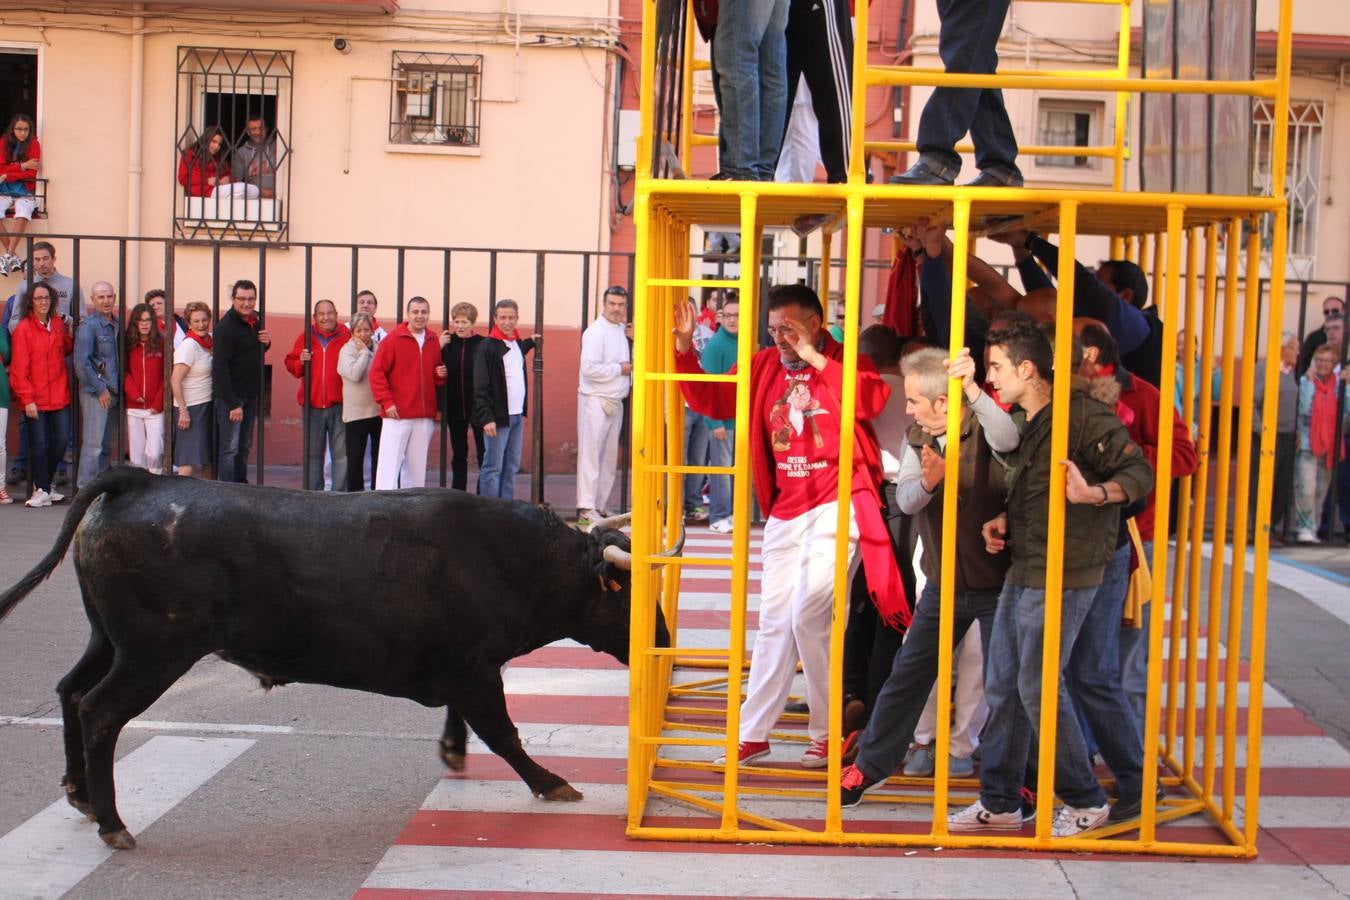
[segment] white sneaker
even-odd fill
[[[1300,529],[1296,534],[1295,540],[1299,543],[1319,544],[1320,541],[1314,531],[1306,529]]]
[[[712,523],[709,527],[713,531],[722,534],[730,534],[733,529],[733,522],[731,518],[724,518]]]
[[[51,505],[50,495],[44,490],[40,488],[36,488],[25,503],[25,506],[31,508],[38,508],[47,507]]]
[[[1003,813],[995,813],[986,809],[978,799],[975,803],[955,813],[950,814],[948,818],[948,831],[955,833],[986,831],[1020,831],[1023,827],[1023,820],[1020,810]]]
[[[1070,837],[1092,829],[1103,823],[1109,815],[1110,809],[1108,803],[1099,806],[1086,808],[1077,808],[1066,805],[1060,808],[1053,823],[1052,832],[1053,837]]]
[[[65,500],[66,496],[54,490],[47,495],[50,501],[48,505],[61,502]]]

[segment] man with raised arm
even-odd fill
[[[750,410],[752,472],[757,498],[767,518],[762,549],[763,570],[758,632],[741,719],[738,763],[745,764],[770,754],[769,733],[787,700],[798,659],[802,660],[809,710],[809,744],[800,761],[807,769],[827,766],[829,639],[833,617],[843,385],[843,348],[823,329],[823,311],[816,293],[802,284],[772,287],[767,298],[768,330],[776,346],[759,351],[752,360]],[[882,478],[879,448],[870,422],[884,407],[891,392],[867,357],[858,357],[851,512],[848,538],[850,575],[860,550],[864,560],[870,591],[884,622],[894,627],[909,623],[909,608],[882,515],[879,491]],[[684,382],[681,386],[688,404],[695,411],[715,419],[735,418],[736,386],[730,383]],[[676,306],[675,348],[677,372],[702,372],[693,348],[694,309],[683,301]]]

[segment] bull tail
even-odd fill
[[[14,586],[0,595],[0,623],[34,589],[49,577],[61,563],[78,528],[90,506],[101,496],[106,494],[114,496],[146,484],[152,476],[146,470],[135,467],[116,467],[102,474],[78,493],[67,512],[55,544],[46,556]]]

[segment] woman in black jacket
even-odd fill
[[[471,422],[474,392],[474,357],[484,337],[472,332],[477,318],[477,308],[470,303],[458,303],[451,308],[451,323],[454,330],[446,329],[440,334],[442,360],[448,372],[447,382],[444,389],[443,418],[449,430],[451,449],[452,488],[466,491],[468,464],[468,432],[472,427],[478,464],[481,469],[484,453],[484,438],[482,426]]]

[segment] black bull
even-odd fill
[[[507,661],[565,637],[629,662],[629,574],[625,567],[628,538],[604,526],[582,534],[543,509],[521,502],[484,499],[457,491],[423,490],[394,493],[319,494],[151,475],[140,469],[117,468],[101,475],[73,501],[53,550],[24,579],[0,597],[0,621],[59,565],[73,539],[76,572],[92,635],[81,659],[58,685],[64,723],[67,795],[71,804],[94,820],[104,841],[117,849],[136,846],[116,810],[112,763],[119,732],[203,657],[213,653],[254,673],[266,686],[289,682],[317,683],[405,698],[448,710],[442,754],[448,765],[463,767],[465,720],[493,752],[505,759],[539,798],[580,800],[580,793],[526,755],[507,710],[500,670]],[[669,646],[668,628],[656,609],[656,645]]]

